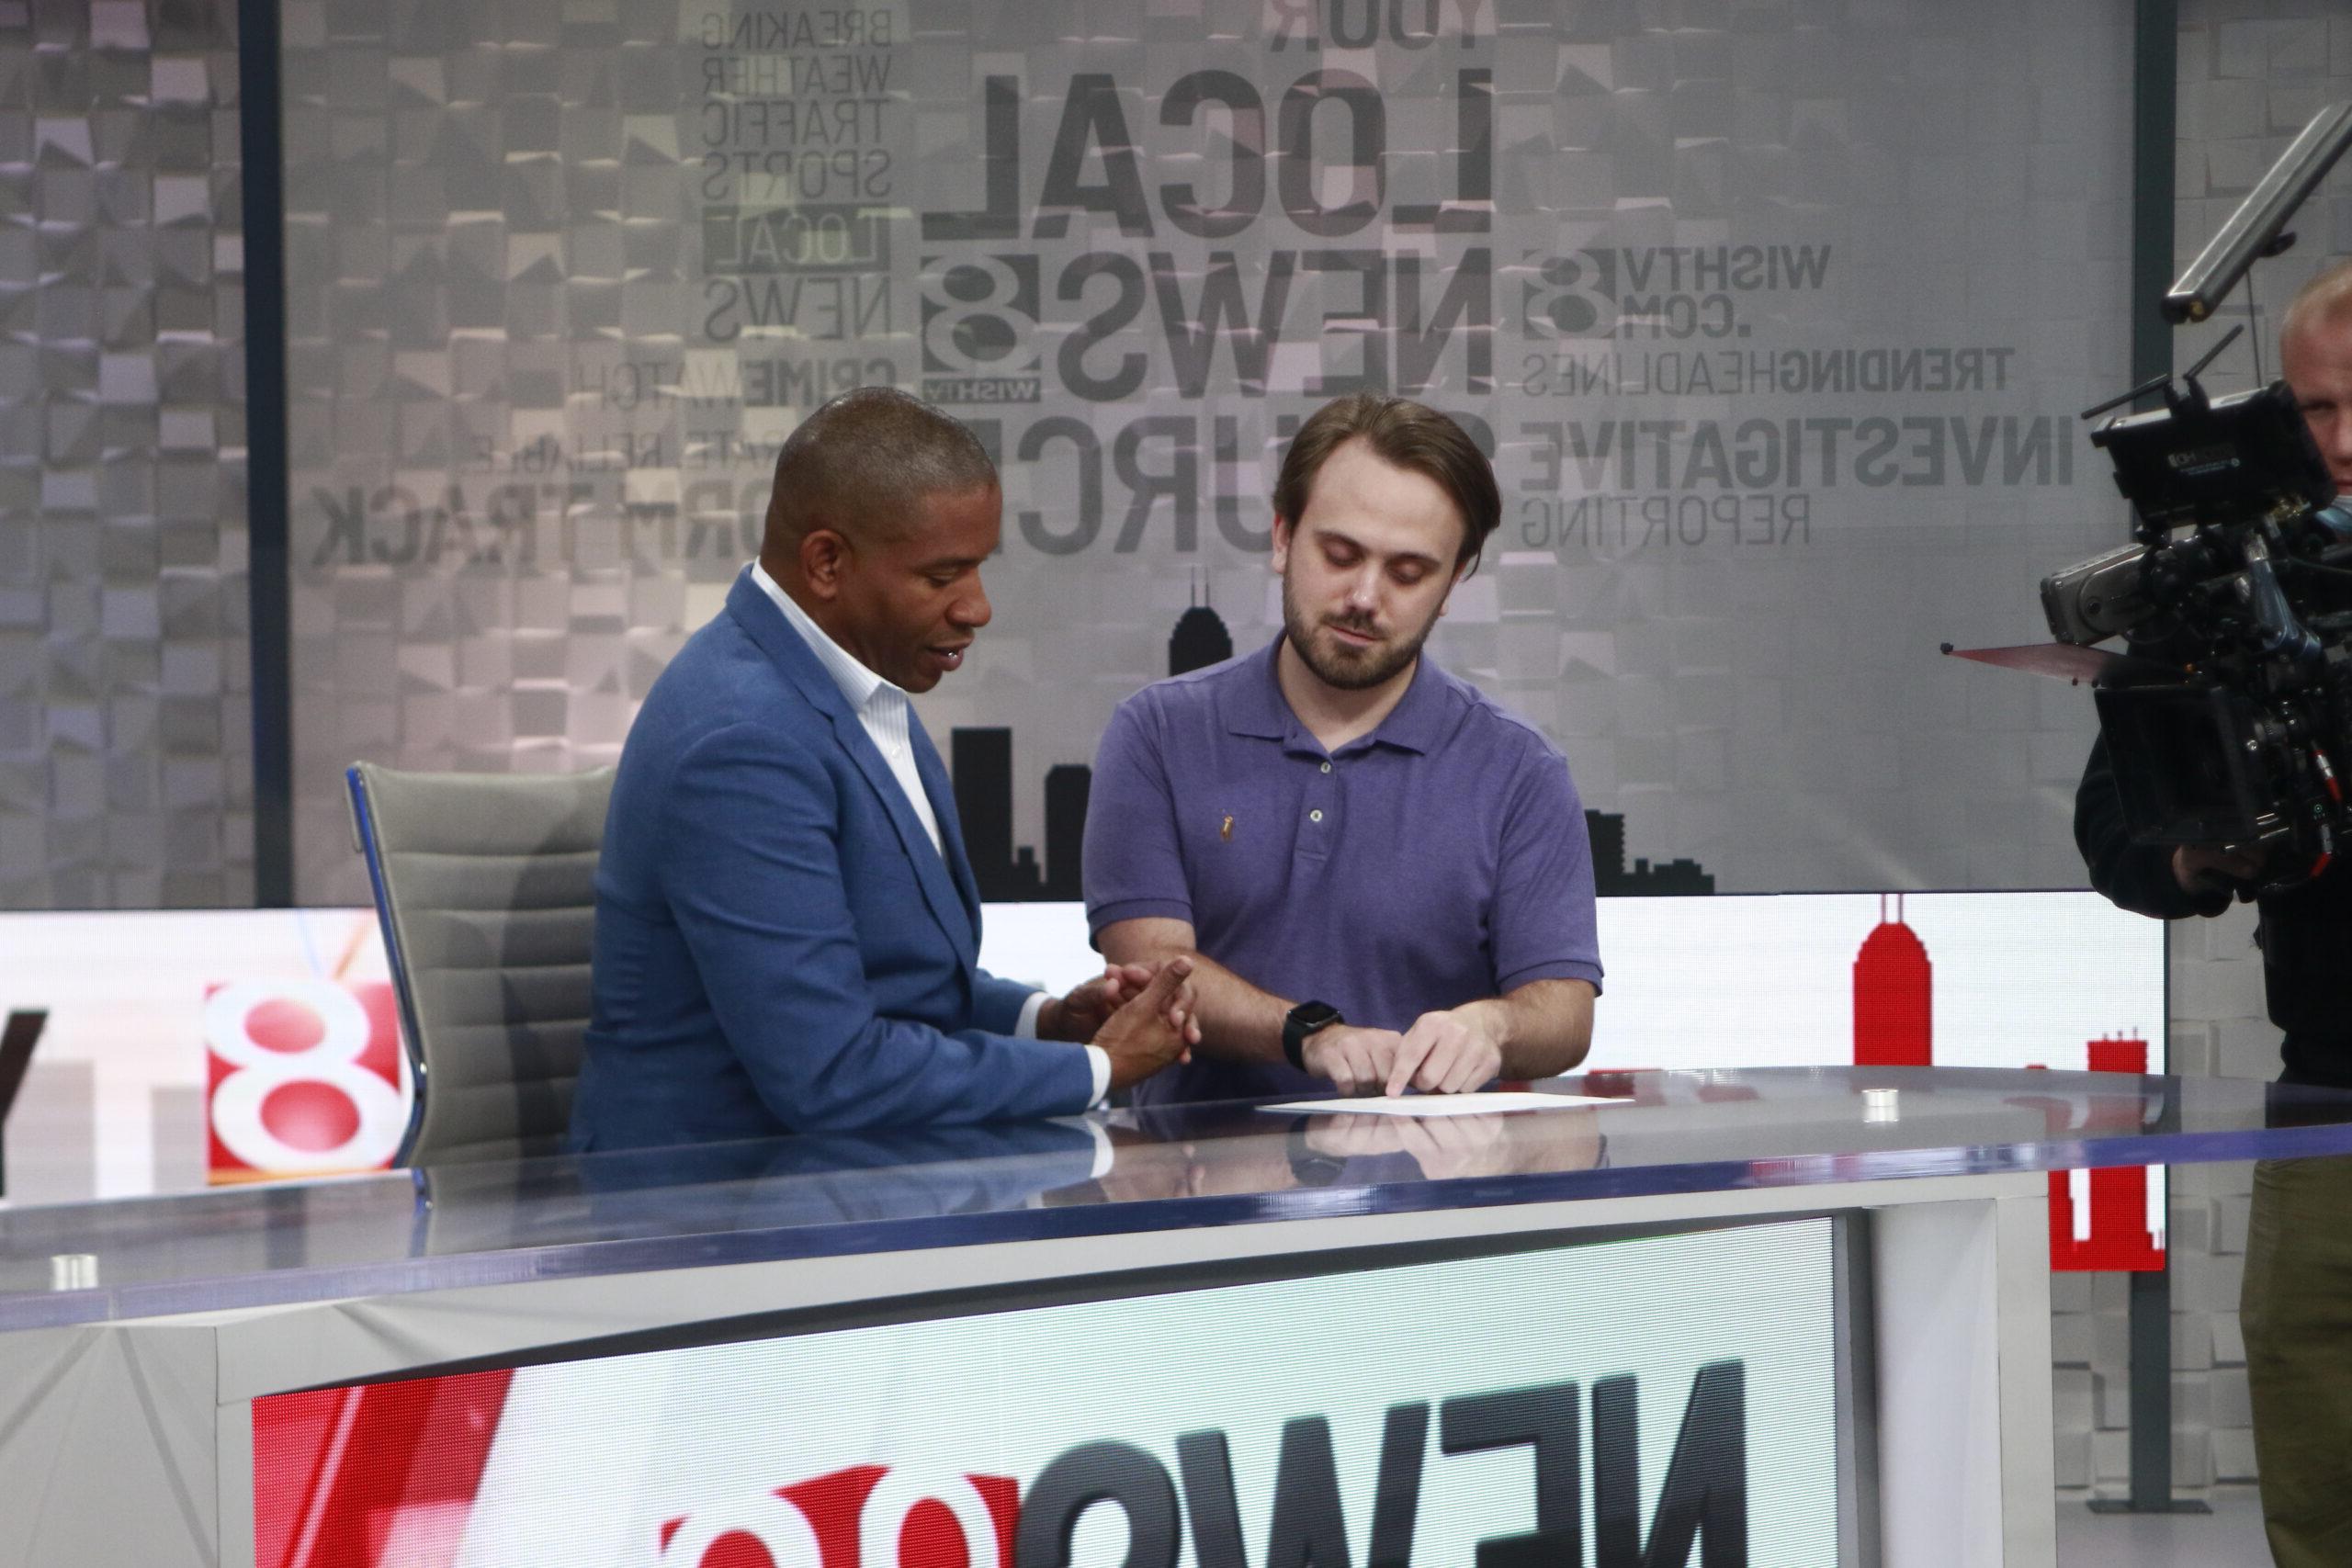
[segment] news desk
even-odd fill
[[[1658,1562],[2050,1565],[2054,1557],[2048,1251],[2051,1171],[2352,1152],[2352,1099],[2236,1081],[1975,1070],[1855,1068],[1652,1074],[1540,1086],[1611,1104],[1430,1121],[1226,1105],[1034,1123],[460,1167],[112,1203],[0,1210],[0,1562],[26,1566],[638,1564],[671,1568],[1525,1568]]]

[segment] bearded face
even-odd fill
[[[1410,669],[1446,603],[1467,528],[1458,510],[1440,484],[1423,474],[1392,466],[1359,439],[1334,450],[1317,473],[1299,520],[1277,519],[1272,566],[1281,573],[1285,639],[1306,669],[1324,683],[1344,692],[1374,688]]]

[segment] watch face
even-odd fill
[[[1323,1028],[1341,1021],[1338,1010],[1329,1004],[1311,1000],[1297,1005],[1285,1015],[1282,1032],[1282,1043],[1284,1057],[1294,1068],[1304,1069],[1304,1044],[1307,1038]]]

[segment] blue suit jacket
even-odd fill
[[[650,690],[628,739],[612,796],[596,886],[593,1012],[571,1122],[575,1147],[597,1149],[1077,1112],[1091,1099],[1091,1071],[1080,1047],[1010,1037],[1030,990],[978,969],[979,907],[944,769],[919,723],[910,724],[918,767],[944,839],[944,862],[837,684],[747,570],[734,584],[723,613],[692,637]]]

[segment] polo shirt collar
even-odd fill
[[[1226,725],[1233,734],[1313,746],[1317,745],[1290,706],[1279,685],[1276,662],[1286,634],[1279,634],[1250,662],[1250,675],[1234,684],[1225,705]],[[1439,742],[1444,705],[1444,677],[1423,647],[1408,689],[1396,705],[1369,735],[1349,743],[1351,748],[1379,743],[1426,755]]]
[[[779,609],[836,683],[854,713],[864,713],[878,693],[888,692],[902,702],[908,700],[903,691],[866,667],[842,648],[807,614],[755,559],[750,570],[752,581]]]
[[[1434,750],[1440,742],[1445,706],[1444,686],[1447,679],[1432,660],[1425,644],[1417,660],[1414,676],[1404,696],[1371,736],[1373,741],[1423,754]]]

